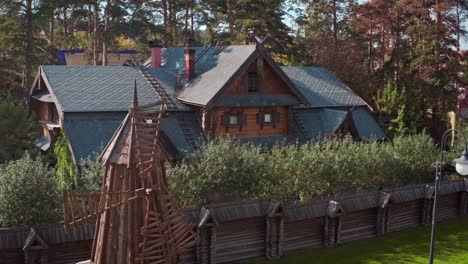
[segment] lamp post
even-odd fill
[[[453,132],[459,133],[464,138],[465,147],[463,152],[460,158],[453,160],[456,164],[455,168],[458,173],[462,175],[468,175],[468,143],[466,138],[459,129],[449,129],[443,134],[441,143],[440,152],[440,160],[437,164],[436,169],[435,181],[434,186],[435,186],[433,203],[432,214],[431,231],[430,254],[429,264],[433,264],[434,254],[434,248],[436,225],[436,210],[438,193],[442,176],[443,169],[444,151],[446,146],[446,142],[450,134]]]

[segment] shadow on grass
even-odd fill
[[[430,232],[430,227],[420,227],[412,229],[405,230],[385,235],[384,237],[351,242],[334,248],[316,249],[291,253],[279,260],[273,261],[260,260],[248,262],[254,264],[267,263],[278,264],[301,263],[362,264],[384,264],[388,263],[395,264],[423,264],[428,263]],[[442,222],[437,225],[437,230],[435,250],[435,263],[441,264],[450,263],[468,263],[468,217],[465,217]]]

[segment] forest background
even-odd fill
[[[419,142],[411,136],[426,131],[437,142],[441,134],[447,127],[447,113],[456,110],[456,101],[461,88],[468,86],[467,37],[468,0],[372,0],[366,1],[344,0],[67,0],[0,0],[0,136],[0,178],[11,184],[0,188],[0,200],[6,200],[5,195],[12,195],[11,200],[22,194],[15,191],[25,181],[35,180],[51,186],[34,189],[49,189],[58,184],[57,193],[72,186],[99,187],[95,180],[101,177],[102,167],[91,160],[83,162],[81,179],[74,178],[72,183],[65,183],[63,168],[55,168],[57,156],[66,155],[66,151],[58,151],[40,159],[32,143],[37,137],[37,126],[27,107],[29,91],[39,65],[58,64],[57,50],[84,49],[90,65],[107,65],[109,51],[135,48],[139,53],[139,64],[149,57],[148,41],[160,39],[165,47],[208,44],[221,41],[225,44],[250,44],[253,36],[268,38],[266,46],[277,62],[283,65],[324,67],[331,71],[367,102],[373,108],[375,116],[393,142]],[[354,146],[349,144],[350,151],[363,154],[355,159],[358,164],[374,147],[382,152],[381,157],[393,156],[403,161],[434,151],[432,143],[422,134],[419,153],[408,152],[407,159],[396,155],[395,146],[382,148],[378,145],[361,146],[362,152],[353,150]],[[2,221],[8,226],[32,223],[20,219],[43,219],[39,216],[12,217]],[[204,166],[192,167],[187,163],[177,168],[178,175],[188,175]],[[262,196],[278,190],[254,190],[245,198]],[[373,173],[355,186],[366,187],[377,176]],[[196,191],[184,194],[189,203],[201,203],[206,201],[190,201]],[[322,154],[303,148],[314,160]],[[432,159],[420,164],[423,171],[429,169]],[[58,181],[40,181],[45,177],[55,177]],[[382,184],[391,177],[382,173]],[[255,152],[247,147],[246,157]],[[292,197],[298,190],[284,193]],[[15,207],[8,207],[13,214],[18,211]],[[222,143],[216,148],[221,149],[229,143]],[[369,171],[381,171],[369,165]],[[207,147],[206,154],[216,152]],[[9,205],[0,204],[3,211]],[[44,202],[51,197],[44,196]]]

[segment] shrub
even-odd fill
[[[76,187],[78,182],[77,181],[77,176],[75,170],[74,164],[72,159],[71,154],[68,148],[63,130],[61,130],[59,135],[54,145],[53,151],[55,155],[57,160],[56,169],[56,173],[57,181],[61,190],[70,190]]]
[[[228,140],[216,140],[201,146],[191,157],[188,161],[184,161],[174,167],[169,167],[168,172],[169,181],[173,191],[182,201],[188,204],[200,204],[238,199],[255,198],[262,196],[264,181],[268,182],[268,176],[265,172],[264,167],[264,160],[265,156],[261,154],[261,149],[249,144],[238,146],[235,142]]]
[[[252,199],[264,197],[274,197],[287,200],[301,199],[306,200],[313,196],[349,191],[359,191],[389,185],[399,185],[432,181],[432,165],[437,157],[437,151],[431,138],[426,134],[407,136],[398,136],[391,142],[386,143],[374,142],[355,142],[349,138],[337,140],[333,139],[297,145],[286,146],[278,144],[270,152],[262,152],[261,148],[249,144],[238,146],[235,142],[227,140],[214,141],[201,146],[190,158],[173,167],[169,167],[168,174],[172,190],[185,204],[194,205],[240,199]]]
[[[34,140],[37,135],[36,125],[33,119],[29,114],[27,110],[20,101],[12,96],[7,96],[3,98],[3,95],[0,99],[0,163],[6,161],[20,158],[26,150],[32,149],[32,140]]]
[[[38,224],[55,222],[59,220],[61,216],[61,196],[54,179],[54,171],[50,169],[38,158],[32,159],[27,152],[21,159],[9,162],[0,166],[0,227],[29,226]]]
[[[98,160],[88,157],[80,162],[79,166],[80,174],[78,188],[76,189],[83,191],[90,191],[95,192],[101,190],[103,175],[104,177],[105,169],[103,163]]]

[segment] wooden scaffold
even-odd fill
[[[194,228],[188,221],[177,205],[176,201],[169,191],[165,171],[161,161],[162,149],[160,145],[159,136],[160,123],[165,113],[166,104],[162,101],[145,105],[138,105],[136,82],[135,83],[133,105],[119,128],[102,154],[101,159],[106,167],[101,193],[80,193],[64,192],[64,203],[65,227],[66,231],[77,225],[95,221],[97,226],[93,244],[91,262],[96,264],[111,263],[148,263],[155,264],[164,263],[171,264],[176,263],[178,255],[191,249],[196,243]]]

